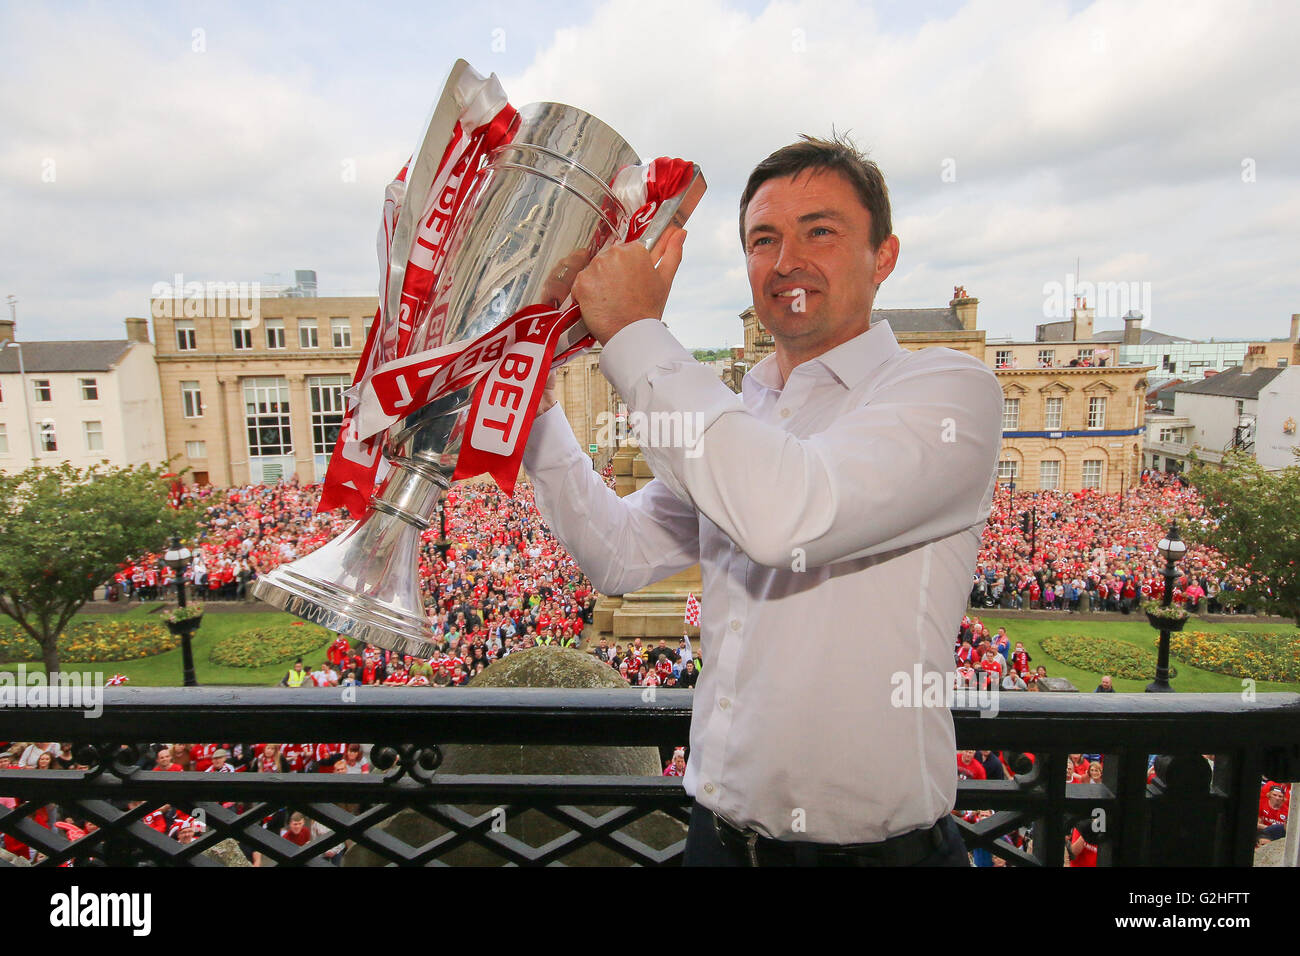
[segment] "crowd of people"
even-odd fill
[[[1206,519],[1199,493],[1176,476],[1144,471],[1138,483],[1121,494],[1087,490],[1073,491],[1012,492],[1010,483],[998,483],[972,580],[971,606],[1067,611],[1096,610],[1131,612],[1145,600],[1163,598],[1165,561],[1156,549],[1173,519],[1203,523]],[[1248,611],[1234,595],[1251,582],[1244,570],[1230,566],[1217,550],[1189,541],[1186,553],[1179,561],[1171,602],[1210,613]]]

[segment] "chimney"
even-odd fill
[[[1086,298],[1076,297],[1072,316],[1073,324],[1073,342],[1091,342],[1093,337],[1094,310],[1088,307]]]
[[[126,317],[125,322],[127,337],[128,341],[147,343],[149,342],[148,320],[142,317]]]
[[[0,345],[14,341],[15,321],[11,319],[0,319]]]
[[[1141,344],[1141,326],[1143,319],[1142,313],[1131,309],[1124,317],[1124,331],[1122,344],[1126,346],[1135,346]]]
[[[1259,368],[1264,367],[1266,359],[1266,345],[1249,345],[1241,368],[1242,374],[1249,374]]]
[[[954,298],[949,302],[949,306],[955,313],[963,330],[974,331],[977,327],[977,308],[980,301],[976,298],[968,295],[964,287],[958,286],[954,288]]]
[[[1300,341],[1300,314],[1292,314],[1291,319],[1290,332],[1289,341],[1294,344]]]

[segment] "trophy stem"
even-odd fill
[[[394,468],[371,502],[371,510],[347,531],[323,547],[298,560],[280,567],[255,582],[252,593],[260,600],[339,633],[404,654],[426,657],[432,655],[432,635],[419,586],[420,535],[431,525],[429,519],[450,482],[440,471],[424,462],[403,456],[389,459]]]

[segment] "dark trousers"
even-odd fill
[[[683,866],[720,867],[747,867],[749,863],[744,853],[731,850],[718,838],[711,813],[697,803],[693,805],[683,861]],[[945,845],[915,865],[925,867],[951,866],[970,867],[970,861],[958,828],[949,814],[943,821]]]

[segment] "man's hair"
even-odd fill
[[[860,200],[871,215],[870,241],[875,248],[892,234],[892,218],[888,190],[882,173],[876,163],[868,159],[847,136],[832,132],[832,139],[826,140],[802,134],[801,141],[777,150],[756,166],[750,175],[740,201],[739,220],[742,248],[745,241],[745,218],[748,205],[759,188],[770,179],[795,176],[804,172],[837,171],[854,186]]]

